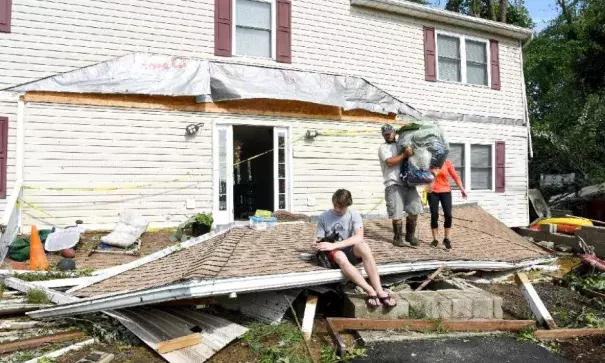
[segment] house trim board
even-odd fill
[[[77,302],[28,313],[29,316],[36,319],[78,314],[146,305],[168,301],[251,292],[279,290],[317,285],[336,282],[343,280],[344,276],[340,270],[320,270],[308,272],[232,278],[205,280],[193,280],[183,283],[146,289],[144,290],[111,294],[83,299]],[[452,270],[462,269],[479,270],[503,270],[521,268],[533,265],[553,262],[557,258],[549,257],[535,259],[516,263],[481,261],[433,261],[417,263],[397,263],[378,266],[378,271],[381,276],[393,274],[436,269],[444,264]]]

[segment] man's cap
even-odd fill
[[[386,124],[382,126],[381,129],[382,134],[389,134],[395,131],[395,129],[390,124]]]

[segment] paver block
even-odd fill
[[[494,315],[494,301],[489,297],[479,292],[473,291],[465,290],[465,295],[473,300],[473,318],[478,319],[492,319]]]
[[[481,289],[477,289],[477,293],[478,292],[487,297],[493,300],[493,318],[496,319],[503,319],[503,310],[502,306],[503,302],[503,298],[502,297]]]
[[[465,296],[464,291],[456,290],[443,290],[438,292],[445,297],[451,300],[452,304],[452,309],[451,318],[456,319],[471,319],[473,316],[473,301],[470,297]]]
[[[407,300],[403,299],[397,294],[390,293],[397,300],[397,306],[390,309],[383,306],[375,309],[369,309],[366,303],[366,295],[347,295],[345,302],[345,308],[344,315],[348,317],[359,318],[386,319],[404,319],[409,317],[409,304]]]

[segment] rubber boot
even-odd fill
[[[417,246],[421,243],[420,242],[415,236],[416,226],[417,221],[416,219],[412,219],[408,217],[407,219],[406,217],[406,232],[405,241],[409,243],[409,244],[413,246]]]
[[[393,243],[395,246],[402,247],[404,246],[403,235],[403,228],[402,224],[400,220],[395,221],[394,219],[392,223],[393,227],[393,230],[394,234]]]

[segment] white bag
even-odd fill
[[[141,215],[133,211],[126,211],[120,214],[120,218],[113,232],[105,236],[101,237],[101,242],[118,247],[127,248],[134,244],[147,229],[148,223]]]

